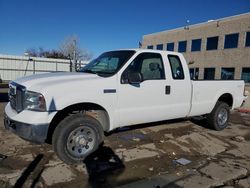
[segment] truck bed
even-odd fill
[[[227,93],[232,96],[233,99],[231,109],[233,109],[241,106],[243,97],[244,97],[243,92],[244,94],[244,81],[242,80],[208,80],[210,81],[204,80],[199,80],[195,81],[191,80],[192,89],[191,106],[190,111],[188,116],[195,116],[210,113],[215,105],[219,97]],[[239,93],[243,93],[240,96]]]

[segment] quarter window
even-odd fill
[[[179,41],[178,48],[178,52],[186,52],[187,42],[188,41]]]
[[[237,48],[238,46],[238,42],[239,34],[237,33],[233,34],[229,34],[225,36],[224,48],[226,49],[233,48]]]
[[[172,55],[168,55],[168,59],[171,67],[172,75],[173,79],[184,79],[184,74],[181,62],[178,56]]]
[[[196,51],[200,51],[201,49],[201,39],[194,39],[193,41],[192,39],[192,43],[191,50],[192,52]]]
[[[222,68],[221,71],[221,79],[224,80],[233,80],[234,78],[234,76],[235,68]]]
[[[216,50],[218,47],[218,43],[219,37],[217,36],[213,37],[211,37],[207,38],[207,43],[206,50]]]
[[[174,42],[170,43],[167,43],[167,51],[174,51]]]

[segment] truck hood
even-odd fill
[[[62,72],[52,73],[39,74],[30,76],[22,77],[18,79],[17,79],[13,81],[24,86],[29,90],[33,90],[34,91],[38,90],[38,91],[43,89],[46,87],[55,85],[63,83],[68,84],[69,84],[69,82],[83,81],[98,79],[103,79],[97,75],[88,73],[76,73]]]

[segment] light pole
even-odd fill
[[[77,64],[76,59],[76,40],[74,40],[74,45],[73,58],[73,70],[72,68],[73,72],[76,72],[76,65],[77,67],[76,62]]]
[[[27,51],[26,53],[25,51],[24,56],[28,57],[28,58],[25,70],[24,76],[26,76],[27,68],[28,70],[28,65],[30,61],[33,61],[33,74],[35,74],[35,61],[31,58],[29,53]]]

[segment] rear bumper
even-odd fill
[[[44,143],[47,137],[47,134],[49,126],[48,124],[41,124],[35,125],[18,122],[11,119],[6,115],[4,115],[4,124],[5,128],[9,130],[22,138],[26,140],[31,141],[37,143]]]
[[[24,139],[30,141],[37,143],[44,143],[47,137],[47,135],[49,124],[38,124],[36,125],[23,123],[21,122],[15,121],[11,119],[5,114],[4,117],[4,125],[6,129],[14,133]]]

